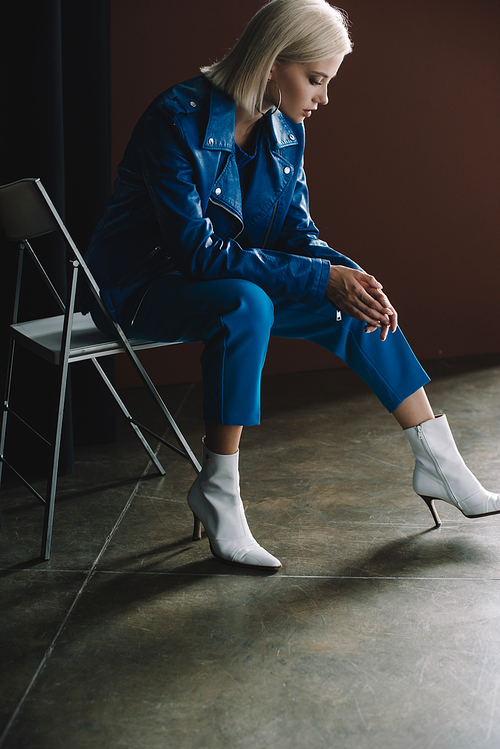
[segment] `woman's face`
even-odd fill
[[[318,62],[302,64],[297,63],[287,64],[276,61],[271,69],[270,79],[278,84],[282,97],[280,110],[293,121],[298,123],[311,116],[319,105],[326,105],[328,101],[327,89],[330,81],[335,77],[343,60],[344,54],[337,54],[329,58]],[[273,101],[265,100],[264,104],[270,107],[278,104],[278,93],[276,87],[271,83],[267,88],[268,97],[273,97]]]

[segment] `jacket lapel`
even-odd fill
[[[264,118],[265,126],[262,137],[268,141],[263,143],[258,151],[254,168],[254,177],[248,190],[245,203],[247,220],[247,227],[256,226],[271,212],[274,206],[295,176],[297,155],[296,151],[303,126],[292,123],[279,112],[272,116]],[[224,167],[213,183],[210,195],[210,201],[224,208],[237,217],[243,228],[243,210],[239,175],[234,150],[234,129],[235,105],[233,100],[217,88],[212,87],[209,117],[202,148],[213,151],[227,151],[227,157]]]

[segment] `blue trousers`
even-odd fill
[[[403,400],[430,381],[399,329],[382,343],[377,332],[370,334],[364,333],[364,324],[343,313],[341,321],[337,321],[335,308],[326,300],[315,308],[281,298],[272,298],[258,286],[249,281],[234,279],[200,282],[193,282],[178,274],[169,274],[161,277],[152,285],[137,308],[137,299],[124,306],[119,321],[126,335],[160,341],[204,342],[205,348],[201,358],[204,394],[204,418],[207,423],[234,425],[254,425],[260,423],[260,396],[261,376],[270,336],[305,339],[315,342],[336,354],[367,383],[388,411],[392,412]]]

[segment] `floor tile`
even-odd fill
[[[282,578],[181,577],[154,575],[113,575],[97,574],[60,641],[7,744],[10,749],[40,746],[179,747],[278,747],[402,747],[495,747],[500,739],[499,707],[497,699],[500,659],[497,646],[500,603],[497,582],[388,580],[293,580]]]
[[[0,597],[1,603],[0,630],[0,640],[3,644],[0,657],[0,736],[30,684],[52,641],[56,635],[87,576],[82,573],[56,573],[49,571],[42,573],[32,569],[17,570],[0,571]]]
[[[283,569],[273,575],[224,565],[211,556],[207,539],[191,542],[192,520],[185,497],[195,475],[192,467],[161,446],[159,454],[168,474],[141,479],[149,461],[122,420],[116,444],[77,449],[75,473],[60,480],[51,561],[38,560],[42,508],[19,486],[2,493],[3,534],[0,540],[0,577],[2,657],[0,668],[0,749],[106,748],[250,749],[496,749],[500,743],[498,629],[500,613],[500,518],[469,520],[444,502],[437,503],[444,525],[434,531],[429,510],[411,487],[413,458],[404,435],[362,382],[346,369],[263,378],[263,426],[244,429],[240,457],[242,493],[250,526],[257,539],[283,561]],[[462,454],[478,477],[492,490],[500,488],[500,355],[428,362],[432,381],[427,390],[436,410],[446,412]],[[202,391],[200,383],[161,389],[196,452],[200,452]],[[157,431],[164,428],[141,389],[124,394]]]

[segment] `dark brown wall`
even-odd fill
[[[306,167],[311,195],[311,211],[325,241],[356,260],[381,281],[400,314],[402,327],[420,359],[500,351],[497,317],[500,233],[498,216],[500,161],[500,108],[499,85],[500,55],[500,2],[494,0],[368,0],[346,0],[343,4],[351,19],[355,52],[347,57],[331,89],[330,104],[307,122]],[[197,74],[199,66],[221,57],[262,3],[258,0],[189,0],[183,3],[160,0],[112,0],[112,109],[113,165],[117,165],[134,124],[151,99],[168,86]],[[280,371],[336,366],[335,357],[309,344],[274,341],[265,371]],[[171,379],[198,378],[197,347],[182,346],[176,349],[175,359],[188,358]],[[173,354],[168,351],[150,354],[156,363]],[[123,369],[123,384],[130,383]]]

